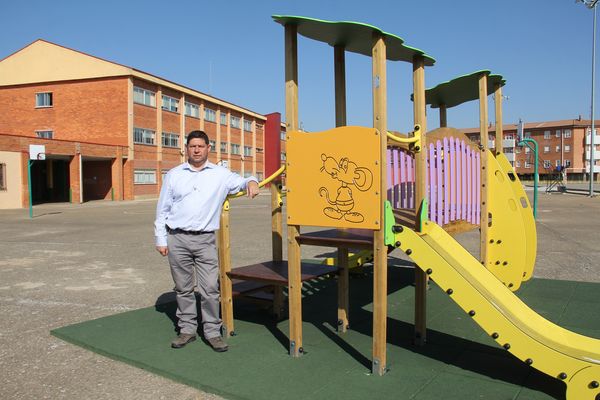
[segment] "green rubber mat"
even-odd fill
[[[368,273],[350,278],[350,332],[340,335],[336,333],[336,280],[318,280],[305,284],[303,306],[303,336],[305,355],[296,359],[288,357],[288,321],[274,322],[266,312],[255,305],[239,301],[235,303],[235,336],[228,339],[230,350],[225,353],[215,353],[200,339],[179,350],[171,349],[170,342],[175,335],[175,306],[173,294],[165,293],[157,298],[157,305],[55,329],[50,333],[64,340],[111,358],[229,399],[399,399],[555,399],[564,399],[564,385],[527,366],[500,348],[432,282],[428,295],[428,343],[420,348],[411,344],[414,303],[411,268],[399,265],[389,268],[388,327],[388,373],[383,376],[371,376],[372,276]],[[521,287],[519,296],[544,317],[569,329],[593,337],[600,337],[600,317],[598,312],[600,284],[532,279]]]

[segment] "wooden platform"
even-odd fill
[[[329,229],[320,231],[301,234],[297,237],[297,240],[300,245],[308,245],[330,247],[360,249],[373,249],[373,231],[364,229]]]
[[[259,282],[273,285],[284,286],[288,286],[288,265],[287,261],[276,262],[270,261],[235,268],[226,274],[232,279],[237,279],[245,281]],[[337,273],[338,267],[309,263],[301,263],[301,280],[306,281],[333,273]]]

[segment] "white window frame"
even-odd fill
[[[46,139],[53,139],[54,130],[36,130],[35,132],[37,137],[39,138]]]
[[[205,121],[207,121],[215,123],[216,121],[216,111],[210,108],[206,107],[205,108],[204,117]]]
[[[240,144],[230,143],[230,154],[235,155],[240,155]]]
[[[185,115],[188,116],[195,118],[199,118],[200,114],[200,107],[196,104],[189,102],[185,101]]]
[[[235,115],[230,115],[230,126],[233,128],[240,129],[240,117],[234,116]]]
[[[280,140],[285,141],[286,139],[286,131],[280,131]]]
[[[156,176],[156,170],[150,169],[134,169],[134,184],[139,185],[149,185],[157,183]]]
[[[155,145],[155,131],[149,129],[134,127],[134,133],[133,131],[134,139],[134,143],[136,144],[151,145]]]
[[[558,152],[562,151],[561,150],[561,146],[560,145],[556,145],[555,147],[555,151]]]
[[[179,148],[180,146],[179,141],[180,135],[176,133],[164,132],[162,132],[162,145],[163,147],[174,148]]]
[[[561,130],[559,129],[555,131],[555,136],[556,138],[560,138],[561,136]]]
[[[252,121],[250,120],[244,119],[243,128],[244,126],[244,131],[251,132],[252,132]]]
[[[544,164],[543,165],[545,169],[547,169],[551,168],[551,164],[550,160],[544,160]]]
[[[156,107],[156,96],[155,92],[139,87],[134,86],[134,92],[133,99],[134,103],[140,104],[152,107]]]
[[[244,146],[244,156],[247,157],[251,157],[253,156],[252,147],[250,146]]]
[[[223,153],[228,153],[227,148],[229,143],[222,141],[220,143],[220,152]]]
[[[550,130],[546,130],[545,132],[544,130],[544,139],[550,139],[551,137],[551,132]]]
[[[550,146],[544,146],[543,152],[546,153],[550,152]]]
[[[565,164],[565,168],[567,168],[571,166],[571,160],[567,159],[564,160]]]
[[[220,124],[226,126],[227,124],[227,113],[223,112],[221,112],[220,115]]]
[[[35,93],[35,108],[49,108],[53,107],[53,92],[37,92],[39,93]]]
[[[210,140],[209,138],[209,144],[211,148],[210,152],[216,152],[216,141],[214,140]]]
[[[571,138],[572,134],[572,133],[570,129],[567,129],[563,130],[563,137],[566,138]]]
[[[178,112],[179,108],[179,99],[177,99],[167,95],[162,95],[162,109],[167,111],[174,112]]]
[[[565,145],[564,147],[564,151],[566,152],[570,152],[571,150],[571,146],[569,145]]]

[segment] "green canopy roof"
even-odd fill
[[[480,70],[467,75],[464,75],[438,85],[425,91],[426,101],[432,108],[439,108],[442,104],[448,108],[456,106],[468,101],[479,99],[479,78],[481,74],[488,74],[488,83],[487,87],[488,95],[494,92],[495,84],[500,84],[500,86],[504,86],[506,82],[501,75],[490,74],[490,70]]]
[[[435,63],[435,59],[425,54],[423,51],[403,44],[404,40],[397,36],[383,31],[371,25],[356,22],[338,21],[329,21],[296,16],[274,15],[271,17],[282,25],[296,25],[299,34],[311,39],[327,43],[332,46],[341,45],[348,51],[368,56],[372,56],[372,36],[375,31],[384,37],[386,45],[387,59],[393,61],[399,61],[412,62],[415,55],[423,56],[425,60],[425,66],[431,66]]]

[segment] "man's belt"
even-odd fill
[[[195,231],[185,230],[178,228],[173,229],[167,226],[166,228],[168,233],[171,234],[179,234],[192,235],[196,235],[209,234],[214,232],[212,231]]]

